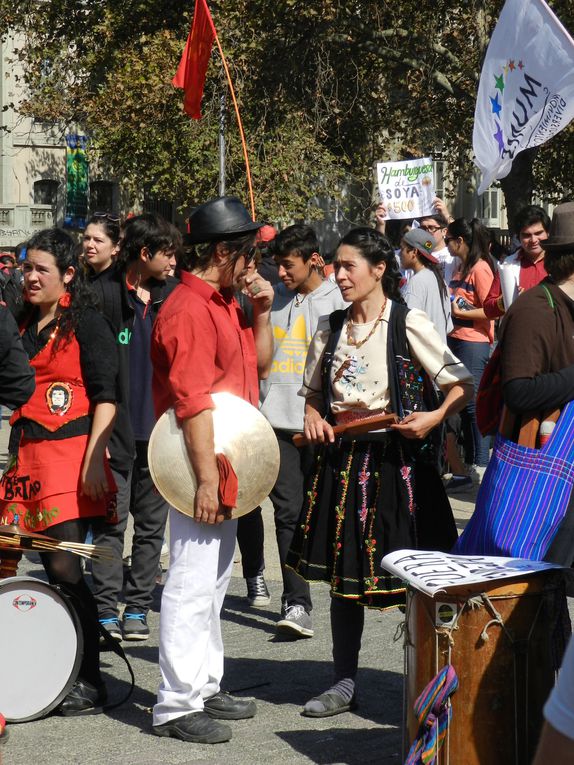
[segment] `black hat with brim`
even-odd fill
[[[230,196],[223,196],[205,203],[194,210],[189,219],[189,233],[184,236],[184,243],[190,245],[224,240],[259,230],[263,224],[253,221],[248,211],[238,198]]]

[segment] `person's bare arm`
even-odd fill
[[[218,494],[219,482],[219,473],[215,454],[214,441],[213,419],[211,409],[206,409],[191,417],[182,420],[182,429],[187,450],[197,483],[197,488],[194,500],[194,519],[198,522],[202,522],[213,525],[221,523],[226,517],[225,511],[220,507]]]
[[[104,467],[104,457],[115,419],[116,411],[116,404],[109,402],[100,402],[95,405],[93,420],[81,472],[81,493],[88,496],[95,501],[103,499],[109,490],[108,482]]]
[[[260,379],[266,379],[271,368],[274,350],[274,340],[270,316],[274,293],[271,283],[264,279],[256,272],[253,276],[249,276],[245,280],[247,294],[253,306],[253,330],[257,355],[258,375]]]

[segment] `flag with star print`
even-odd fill
[[[473,137],[474,160],[483,175],[478,193],[482,194],[493,181],[507,176],[517,154],[527,148],[543,144],[567,126],[574,117],[574,40],[544,0],[506,0],[488,47],[480,79],[475,114]]]

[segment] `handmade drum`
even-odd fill
[[[39,580],[28,577],[12,577],[0,581],[0,709],[8,722],[24,722],[42,717],[60,704],[70,690],[77,676],[83,653],[83,639],[77,615],[57,589]]]
[[[412,711],[414,701],[429,682],[447,663],[452,664],[458,676],[459,687],[452,697],[452,720],[436,765],[528,765],[534,753],[542,721],[542,707],[554,683],[553,638],[559,632],[557,622],[564,600],[561,573],[550,571],[511,581],[473,585],[431,597],[410,588],[407,595],[406,698],[409,746],[417,733],[417,724]]]

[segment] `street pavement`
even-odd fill
[[[233,738],[229,743],[206,747],[151,735],[151,710],[159,682],[158,637],[161,584],[156,587],[154,606],[149,616],[151,635],[147,642],[123,644],[136,676],[136,686],[130,701],[108,713],[95,716],[68,718],[53,715],[41,720],[9,726],[9,739],[0,742],[0,765],[199,765],[210,763],[221,765],[301,765],[308,762],[322,765],[397,764],[403,763],[401,722],[403,717],[403,660],[402,615],[396,610],[386,613],[367,611],[357,682],[359,708],[354,712],[320,720],[304,718],[300,713],[305,702],[331,685],[331,670],[328,586],[319,584],[312,586],[314,638],[290,642],[277,640],[274,630],[280,611],[281,580],[274,535],[272,510],[268,500],[263,507],[266,536],[266,579],[273,598],[269,606],[253,610],[247,603],[238,554],[222,617],[226,659],[224,689],[238,695],[257,699],[257,716],[251,720],[232,722]],[[118,657],[108,652],[102,654],[102,665],[111,701],[121,698],[129,685],[128,669]],[[453,501],[457,523],[461,529],[472,511],[474,497],[471,493]],[[38,634],[38,684],[41,680],[43,661],[49,661],[51,636]],[[43,578],[43,568],[34,554],[21,562],[19,574]],[[5,419],[0,434],[0,466],[5,461],[7,430]],[[15,644],[13,655],[1,657],[0,661],[35,661],[29,657],[21,657]]]

